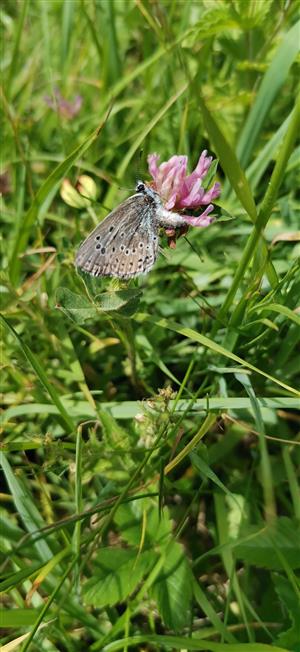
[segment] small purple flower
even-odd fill
[[[187,174],[188,156],[174,155],[169,160],[158,165],[159,155],[151,153],[148,157],[148,163],[149,171],[153,179],[152,186],[159,194],[166,209],[177,211],[196,210],[201,207],[206,206],[205,210],[198,216],[194,216],[183,214],[184,220],[187,225],[203,227],[207,226],[212,222],[213,218],[208,215],[215,209],[211,201],[220,195],[220,184],[216,182],[212,186],[208,191],[203,188],[202,183],[211,165],[213,158],[207,155],[207,150],[204,150],[201,155],[197,164],[194,170],[191,174]]]
[[[63,118],[70,120],[80,111],[82,104],[82,97],[79,95],[76,96],[72,102],[65,100],[57,87],[55,89],[52,97],[48,96],[44,96],[44,100],[48,106],[59,114]]]

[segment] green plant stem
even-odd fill
[[[25,642],[21,649],[21,652],[25,652],[28,650],[29,646],[33,639],[38,629],[56,596],[77,561],[77,555],[68,567],[57,585],[40,612],[35,624],[28,638]]]
[[[284,175],[285,168],[291,153],[298,133],[300,129],[300,95],[295,106],[287,132],[280,152],[271,177],[270,182],[257,219],[242,255],[231,286],[228,292],[223,305],[220,309],[213,333],[213,336],[218,329],[218,321],[221,323],[233,302],[239,286],[255,252],[258,241],[270,217],[271,213],[278,191],[280,185]]]

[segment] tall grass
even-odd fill
[[[299,31],[296,3],[277,0],[185,0],[19,0],[2,6],[1,27],[5,44],[2,61],[3,107],[1,168],[3,239],[2,302],[4,403],[1,452],[4,482],[1,508],[3,610],[1,616],[3,650],[38,650],[199,650],[249,652],[299,650],[299,357],[299,207],[296,202],[299,149],[300,106],[297,99]],[[164,161],[175,153],[187,154],[192,168],[205,148],[219,160],[217,176],[222,186],[215,223],[205,229],[191,229],[172,251],[162,237],[163,254],[150,274],[131,282],[85,278],[73,266],[75,250],[96,222],[133,190],[137,178],[149,179],[145,157],[156,150]],[[58,193],[65,177],[74,184],[81,173],[91,175],[98,187],[98,199],[91,205],[72,209]]]

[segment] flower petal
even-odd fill
[[[158,154],[154,153],[149,155],[147,159],[149,172],[155,181],[157,177],[159,172],[159,168],[157,164],[158,161],[160,157]]]
[[[220,195],[220,187],[221,189],[220,183],[216,182],[203,196],[201,200],[203,204],[207,204]]]
[[[214,205],[210,204],[201,215],[194,217],[196,216],[191,216],[185,215],[183,216],[186,223],[191,226],[199,227],[203,227],[208,226],[213,220],[213,216],[209,217],[209,213],[211,213],[214,209]]]

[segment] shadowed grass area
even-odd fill
[[[3,409],[1,455],[4,482],[1,495],[1,589],[5,608],[1,614],[3,652],[20,651],[207,650],[223,652],[298,651],[300,637],[299,588],[300,551],[299,514],[299,295],[299,207],[295,193],[298,188],[300,108],[297,96],[300,28],[295,3],[278,0],[154,0],[7,0],[2,7],[2,122],[1,183],[2,246],[1,299]],[[146,156],[156,151],[164,162],[175,154],[187,154],[191,171],[204,148],[219,161],[214,176],[222,185],[214,223],[205,228],[191,228],[172,250],[162,233],[160,257],[151,272],[131,281],[89,277],[74,270],[74,257],[81,241],[107,213],[133,192],[137,178],[150,181]],[[74,186],[81,175],[89,175],[96,184],[95,196],[89,203],[68,186],[69,195],[59,193],[66,178]]]

